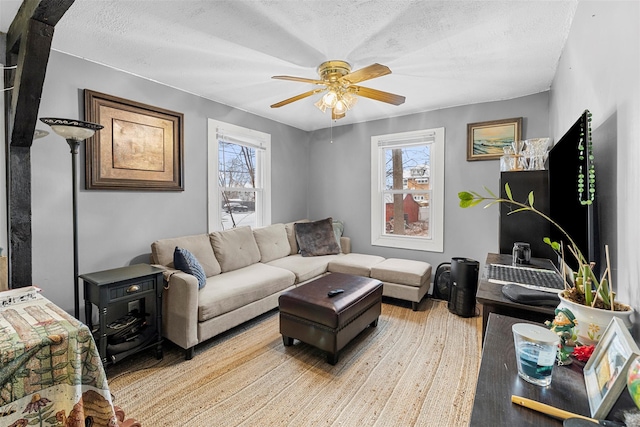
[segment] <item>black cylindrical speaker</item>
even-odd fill
[[[448,307],[449,311],[462,317],[471,317],[475,315],[477,284],[478,284],[479,262],[472,259],[464,258],[452,258],[451,263],[451,286],[448,303]]]

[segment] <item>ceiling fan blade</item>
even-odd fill
[[[319,84],[324,84],[327,83],[321,80],[311,79],[301,77],[289,76],[272,76],[272,79],[276,79],[294,81],[306,83]]]
[[[315,89],[295,96],[282,101],[275,104],[271,105],[271,108],[278,108],[280,107],[299,100],[313,95],[324,90],[325,89]]]
[[[360,96],[387,103],[395,105],[402,105],[405,101],[405,97],[398,95],[378,90],[360,86],[353,85],[349,88],[354,90],[354,93]]]
[[[355,71],[345,75],[338,80],[350,82],[349,83],[353,84],[368,80],[386,75],[391,74],[391,70],[386,66],[376,63]]]

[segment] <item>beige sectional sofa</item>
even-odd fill
[[[333,255],[310,256],[304,257],[299,254],[294,229],[294,222],[258,228],[242,227],[212,233],[159,240],[152,243],[151,263],[165,270],[165,289],[163,293],[163,336],[186,350],[186,359],[192,359],[195,345],[277,307],[279,294],[331,272],[340,272],[376,278],[383,283],[383,295],[412,301],[414,311],[429,289],[431,274],[431,266],[425,262],[391,259],[370,255],[350,253],[350,238],[340,237],[341,253]],[[199,289],[197,277],[174,268],[173,258],[175,247],[184,248],[193,254],[206,274],[206,285]]]

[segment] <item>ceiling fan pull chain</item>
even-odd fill
[[[334,121],[330,116],[330,143],[333,144],[332,131],[333,125],[333,121]]]

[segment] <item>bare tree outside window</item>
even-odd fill
[[[222,210],[222,229],[234,228],[240,225],[256,226],[255,210],[256,194],[256,149],[220,140],[219,145],[219,175],[218,179],[221,192]]]
[[[384,149],[385,163],[385,189],[384,193],[385,213],[385,234],[398,235],[416,236],[429,238],[431,236],[429,226],[431,215],[430,198],[431,200],[430,173],[431,168],[430,157],[431,145],[427,143],[423,145],[410,145]]]

